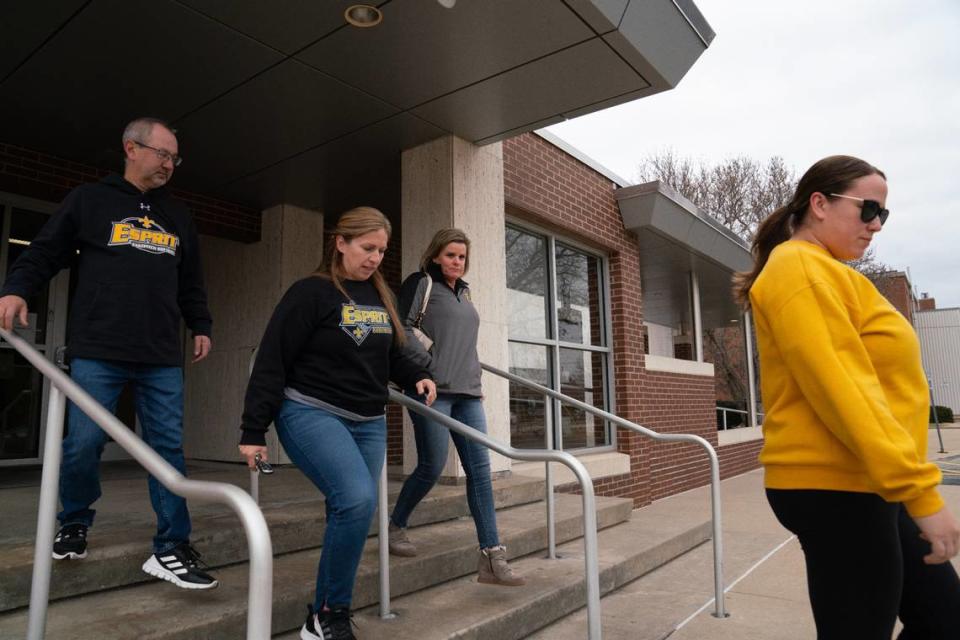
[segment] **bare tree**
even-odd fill
[[[744,156],[732,157],[716,165],[709,165],[704,162],[676,156],[670,149],[647,156],[638,167],[638,181],[661,180],[692,201],[696,205],[716,218],[742,238],[749,241],[763,218],[790,198],[796,185],[795,172],[788,168],[781,157],[775,156],[765,161],[760,161]]]
[[[669,185],[722,223],[747,242],[751,241],[760,222],[773,211],[788,201],[796,188],[798,178],[796,172],[785,164],[783,158],[775,156],[763,161],[741,155],[729,158],[715,165],[685,157],[680,157],[670,148],[646,156],[639,164],[637,176],[638,182],[660,180]],[[891,268],[877,260],[874,250],[869,250],[863,257],[849,264],[872,279]]]

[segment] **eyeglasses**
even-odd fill
[[[865,199],[853,196],[831,193],[826,195],[829,197],[836,197],[859,201],[861,204],[861,213],[860,217],[863,223],[869,223],[876,218],[879,218],[881,226],[885,223],[890,213],[888,209],[881,207],[880,203],[874,200]]]
[[[156,148],[138,141],[132,140],[138,146],[154,151],[159,159],[163,162],[170,161],[174,167],[179,167],[181,164],[183,159],[181,156],[174,154],[162,149]]]

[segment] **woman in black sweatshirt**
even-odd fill
[[[413,361],[404,349],[404,331],[390,292],[378,268],[387,246],[392,226],[379,210],[363,206],[343,213],[328,245],[327,258],[317,273],[293,284],[278,304],[264,334],[246,393],[240,450],[252,469],[257,454],[266,460],[265,434],[270,422],[276,422],[279,439],[288,455],[326,497],[327,522],[317,579],[316,594],[300,636],[306,640],[334,638],[352,640],[349,610],[355,577],[377,500],[377,482],[384,460],[386,437],[384,408],[389,379],[426,396],[430,405],[437,391],[427,369]]]

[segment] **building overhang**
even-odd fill
[[[677,326],[682,316],[689,307],[689,276],[694,272],[699,280],[700,299],[704,329],[723,327],[738,321],[741,312],[733,300],[731,278],[735,272],[749,270],[753,263],[748,245],[731,231],[669,186],[658,181],[617,189],[615,193],[625,227],[638,235],[645,320],[668,326]]]
[[[5,13],[0,46],[0,140],[94,166],[119,167],[119,129],[134,116],[153,115],[170,120],[177,129],[184,161],[174,185],[263,207],[281,201],[321,208],[332,192],[362,189],[388,176],[401,151],[450,133],[481,145],[675,87],[715,35],[690,0],[567,0],[563,2],[459,1],[449,10],[432,0],[375,0],[384,17],[377,27],[361,29],[347,25],[342,13],[354,0],[284,3],[249,0],[123,0],[64,0],[54,3],[13,3]]]

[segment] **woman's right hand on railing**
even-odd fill
[[[254,471],[256,468],[256,458],[259,453],[261,462],[268,462],[268,450],[266,446],[254,445],[243,445],[239,445],[239,449],[241,456],[245,458],[249,469]]]

